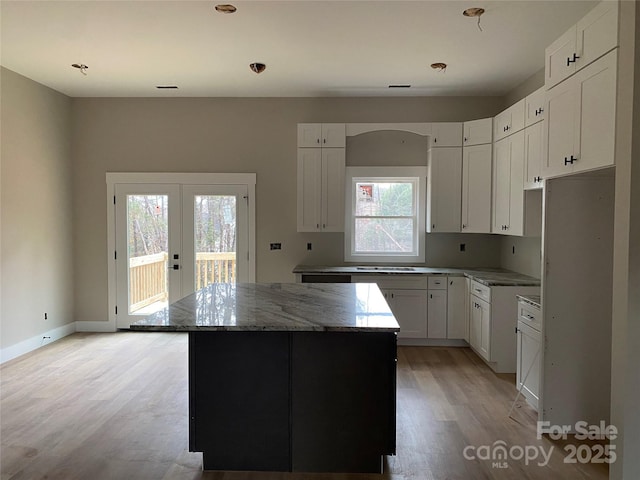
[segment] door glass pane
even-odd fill
[[[128,304],[128,313],[144,315],[152,313],[167,306],[168,296],[168,195],[127,195],[127,224],[129,297]]]
[[[236,283],[236,195],[194,195],[194,234],[195,262],[195,289],[198,290],[212,283]]]

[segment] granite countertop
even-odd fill
[[[516,295],[516,297],[520,300],[522,300],[538,308],[541,308],[541,302],[540,295],[533,295],[528,294],[524,295]]]
[[[540,279],[503,269],[493,268],[451,268],[407,266],[360,266],[356,265],[328,266],[319,266],[299,265],[294,268],[293,272],[298,274],[331,275],[341,274],[346,275],[374,275],[378,274],[387,275],[441,275],[464,276],[472,279],[487,286],[540,286]]]
[[[365,283],[361,284],[301,283],[286,284],[270,283],[255,283],[223,284],[219,283],[210,285],[131,325],[131,330],[160,331],[358,331],[397,332],[400,328],[380,290],[375,284]]]

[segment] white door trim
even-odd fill
[[[116,331],[116,265],[115,258],[116,244],[115,221],[115,185],[120,183],[139,184],[179,184],[202,185],[212,184],[225,185],[246,185],[248,194],[248,217],[249,223],[248,240],[249,246],[248,273],[248,282],[255,282],[255,195],[256,173],[166,173],[152,172],[148,173],[140,172],[106,172],[107,193],[106,198],[107,210],[107,242],[108,304],[108,331]]]

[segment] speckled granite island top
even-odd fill
[[[131,325],[131,330],[162,331],[366,331],[392,332],[399,331],[399,326],[380,290],[375,284],[314,284],[310,283],[282,284],[241,283],[237,284],[212,284]]]
[[[454,268],[410,266],[363,266],[357,265],[323,266],[299,265],[293,269],[293,273],[305,275],[391,275],[395,276],[412,275],[441,275],[464,276],[479,282],[487,286],[540,286],[540,280],[530,276],[499,268]]]

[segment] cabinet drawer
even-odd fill
[[[542,317],[540,309],[539,309],[525,302],[521,301],[518,304],[518,320],[526,324],[539,331],[541,330],[542,324]]]
[[[437,275],[439,276],[428,276],[428,290],[442,290],[447,288],[447,276],[441,275],[443,276]]]
[[[470,293],[478,297],[483,299],[487,302],[491,303],[491,288],[480,283],[474,280],[471,283],[471,288]]]
[[[380,275],[352,275],[352,283],[376,283],[380,289],[407,289],[426,290],[428,287],[428,277],[426,276],[388,275],[382,274]]]

